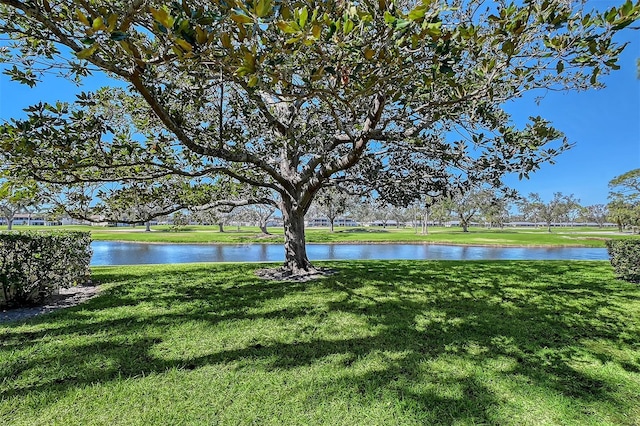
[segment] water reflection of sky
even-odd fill
[[[451,246],[444,245],[408,244],[307,244],[307,252],[310,260],[390,260],[394,259],[415,260],[601,260],[609,259],[605,248],[581,248],[559,247],[540,248]],[[108,265],[157,264],[199,262],[264,262],[281,261],[285,258],[283,246],[274,244],[228,245],[156,244],[149,244],[103,241],[93,241],[92,246],[94,252],[91,265]]]

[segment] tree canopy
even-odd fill
[[[613,178],[609,183],[610,193],[610,198],[620,198],[632,203],[636,202],[640,202],[640,168],[636,168]]]
[[[21,211],[25,211],[31,207],[33,208],[46,202],[46,197],[42,186],[32,179],[28,178],[15,176],[10,176],[0,173],[0,213],[5,219],[7,223],[7,229],[11,231],[15,215]]]
[[[173,175],[198,178],[206,185],[225,180],[259,188],[259,200],[281,209],[285,228],[285,270],[294,274],[312,271],[304,245],[304,216],[317,192],[326,185],[351,184],[372,188],[404,205],[421,195],[474,186],[478,181],[498,185],[503,174],[513,172],[526,176],[569,146],[560,133],[541,117],[531,117],[528,124],[518,128],[503,107],[506,102],[534,89],[580,90],[599,86],[598,76],[618,67],[616,61],[623,47],[611,40],[615,33],[631,24],[640,14],[640,4],[628,1],[617,8],[595,12],[584,11],[584,3],[561,0],[528,0],[519,4],[473,0],[431,1],[322,1],[233,0],[206,2],[71,0],[0,0],[0,28],[13,39],[3,56],[15,66],[7,71],[16,80],[34,86],[41,72],[63,69],[68,77],[80,80],[87,74],[100,71],[128,83],[128,90],[105,90],[92,94],[81,94],[73,105],[35,105],[28,110],[28,118],[3,125],[1,143],[8,163],[42,180],[67,184],[102,181],[141,182]]]
[[[613,178],[609,183],[610,188],[608,209],[611,217],[617,224],[621,232],[625,226],[632,226],[635,230],[640,224],[640,168],[631,170]]]

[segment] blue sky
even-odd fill
[[[583,205],[606,203],[608,192],[607,184],[613,177],[635,168],[640,168],[640,81],[636,62],[640,57],[640,31],[626,30],[616,38],[620,42],[629,42],[619,61],[621,69],[601,78],[606,85],[605,89],[574,93],[550,92],[546,93],[538,92],[529,97],[509,103],[507,107],[518,123],[530,116],[541,116],[551,121],[555,127],[562,131],[575,146],[559,157],[554,165],[546,164],[527,180],[518,180],[517,176],[507,178],[506,183],[524,195],[534,191],[540,193],[544,199],[549,200],[555,191],[575,195]],[[9,77],[3,74],[0,77],[0,121],[23,117],[22,109],[40,101],[54,102],[58,100],[73,101],[77,92],[94,90],[110,82],[104,76],[88,78],[80,89],[66,80],[50,78],[33,88],[10,81]],[[593,1],[599,9],[616,3],[609,1]],[[545,95],[538,106],[534,101],[534,97]]]
[[[556,128],[562,131],[575,146],[558,157],[555,165],[545,164],[527,180],[519,181],[517,177],[508,178],[505,182],[524,195],[534,191],[540,193],[544,199],[549,200],[555,191],[575,195],[583,205],[588,205],[607,202],[608,189],[607,184],[612,178],[625,172],[640,167],[640,80],[638,76],[637,61],[640,57],[640,31],[627,30],[615,40],[629,42],[619,61],[621,69],[599,79],[607,86],[603,89],[580,92],[537,92],[536,95],[545,95],[539,106],[535,104],[533,95],[527,99],[519,99],[506,107],[515,116],[525,117],[539,115],[551,121]]]

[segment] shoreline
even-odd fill
[[[336,242],[307,242],[306,245],[390,245],[394,244],[401,245],[441,245],[465,247],[486,247],[509,248],[599,248],[606,249],[606,247],[601,247],[576,244],[532,244],[528,245],[518,244],[464,243],[440,241],[340,241]],[[105,239],[96,239],[91,242],[107,242],[158,245],[164,244],[187,245],[209,245],[213,246],[222,245],[236,246],[269,244],[270,245],[283,245],[285,242],[271,242],[267,241],[263,242],[256,241],[248,242],[183,242],[161,241],[145,241],[127,240]]]

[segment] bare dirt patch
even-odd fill
[[[75,306],[80,304],[96,296],[100,290],[98,285],[83,285],[64,289],[60,289],[58,294],[53,295],[48,298],[42,306],[0,310],[0,323],[27,319],[59,309]]]

